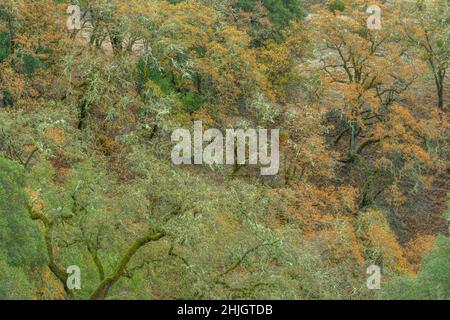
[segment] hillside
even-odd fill
[[[0,299],[95,299],[188,299],[450,299],[449,180],[450,38],[448,0],[405,1],[191,0],[79,0],[0,0]],[[367,271],[374,266],[381,270],[380,290],[369,288]],[[367,5],[376,5],[380,12],[380,28],[370,28]]]

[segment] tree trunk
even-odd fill
[[[120,260],[113,273],[113,274],[108,277],[101,282],[97,288],[93,293],[90,298],[92,300],[104,300],[107,296],[110,289],[121,277],[124,273],[125,269],[132,258],[140,248],[144,246],[150,242],[158,241],[165,236],[165,232],[151,230],[147,235],[140,238],[136,240],[132,246],[127,250]]]
[[[443,83],[444,79],[443,78],[439,85],[437,82],[436,84],[437,86],[438,104],[439,109],[443,111],[444,109],[444,87]]]

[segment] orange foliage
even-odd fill
[[[405,256],[409,264],[409,268],[414,272],[418,272],[420,268],[421,264],[423,258],[428,255],[428,254],[435,245],[436,241],[436,235],[417,235],[415,238],[408,242],[405,248]]]
[[[61,145],[63,141],[64,137],[64,130],[63,130],[59,128],[47,128],[44,133],[44,137],[50,140],[57,145]]]
[[[386,270],[390,270],[401,273],[405,271],[407,267],[407,264],[402,247],[398,243],[394,233],[391,229],[384,213],[380,210],[370,209],[365,212],[361,213],[357,223],[358,223],[359,237],[364,245],[365,254],[368,260],[382,267]]]
[[[328,221],[322,225],[322,229],[313,233],[309,234],[306,238],[316,246],[319,250],[323,259],[330,265],[337,265],[346,266],[357,273],[364,264],[363,250],[355,234],[354,229],[349,219],[336,219],[329,215]]]

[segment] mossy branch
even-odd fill
[[[66,271],[56,263],[55,258],[53,247],[53,242],[52,233],[54,222],[42,213],[34,211],[32,205],[28,205],[28,211],[32,220],[39,221],[43,224],[44,228],[44,238],[46,246],[48,258],[48,266],[51,271],[64,287],[64,290],[68,298],[71,299],[74,297],[72,290],[68,288],[67,283],[68,275]]]
[[[164,231],[151,229],[146,235],[142,237],[137,239],[132,245],[123,255],[112,274],[103,280],[92,294],[90,298],[92,300],[104,300],[107,296],[110,289],[124,274],[127,266],[130,261],[140,248],[144,247],[148,243],[157,241],[161,239],[167,235]]]

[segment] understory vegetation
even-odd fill
[[[447,0],[392,1],[329,0],[107,0],[0,0],[0,299],[450,299],[449,178],[449,104],[450,18]],[[262,177],[258,165],[173,165],[171,134],[177,127],[192,130],[194,121],[202,121],[204,129],[251,128],[280,129],[280,169],[278,175]],[[380,266],[382,274],[380,291],[367,289],[367,266]],[[379,5],[382,15],[382,29],[367,29],[368,5]],[[69,4],[81,7],[81,30],[67,28]],[[81,289],[70,287],[68,268],[77,265],[81,271]]]

